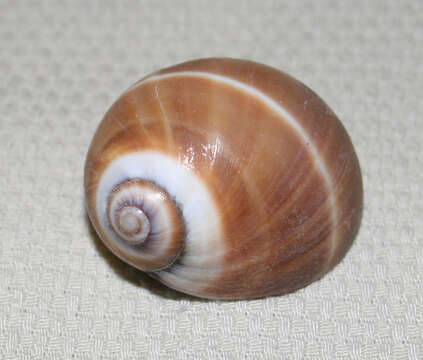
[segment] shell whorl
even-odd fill
[[[213,262],[218,262],[219,254],[215,251],[223,248],[220,219],[213,200],[201,180],[175,159],[162,153],[150,151],[139,151],[120,156],[110,163],[102,175],[96,191],[96,212],[100,229],[107,246],[117,255],[134,266],[145,271],[156,271],[171,266],[182,252],[188,249],[191,256],[186,256],[186,261],[192,258],[191,264],[200,267],[199,261],[205,261],[203,254],[216,252]],[[150,230],[145,239],[133,239],[120,231],[117,221],[110,221],[122,214],[122,209],[132,209],[137,217],[139,211],[143,212],[138,220],[142,222],[146,216]],[[202,222],[205,213],[208,217],[208,223]],[[190,240],[194,236],[199,243]]]
[[[139,179],[131,179],[119,184],[113,188],[108,197],[106,211],[108,223],[103,225],[108,227],[115,233],[109,232],[115,246],[130,259],[132,264],[144,271],[154,271],[167,267],[176,259],[183,249],[186,230],[183,216],[178,206],[172,199],[168,193],[152,182]]]
[[[359,164],[347,133],[335,115],[320,98],[300,82],[272,68],[246,61],[230,59],[203,59],[182,64],[163,70],[140,81],[127,90],[108,111],[93,140],[86,162],[85,181],[88,213],[98,233],[109,248],[122,259],[143,270],[153,271],[156,278],[173,288],[202,297],[231,299],[260,297],[293,291],[321,277],[340,261],[350,246],[359,226],[362,206],[362,185]],[[149,234],[155,234],[158,225],[152,221],[148,209],[141,205],[148,191],[160,193],[165,199],[161,220],[161,237],[159,241],[144,234],[150,226]],[[148,246],[157,251],[153,253],[145,252]],[[124,200],[127,193],[132,200]]]

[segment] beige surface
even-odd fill
[[[122,358],[151,359],[423,359],[423,190],[422,154],[423,74],[423,2],[417,1],[205,1],[0,1],[0,359]],[[362,165],[365,193],[365,208],[361,231],[344,261],[322,280],[291,295],[254,301],[224,302],[198,300],[167,289],[111,256],[92,233],[84,211],[82,181],[84,158],[94,131],[107,108],[126,87],[149,72],[184,60],[208,56],[226,56],[248,58],[283,69],[312,87],[342,119],[351,136]]]

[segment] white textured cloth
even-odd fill
[[[418,0],[302,1],[60,1],[0,0],[0,359],[423,359],[423,120],[423,2]],[[82,180],[85,155],[92,136],[108,107],[131,83],[154,70],[186,60],[212,56],[231,56],[259,61],[288,72],[314,89],[336,112],[351,135],[362,166],[366,204],[361,229],[351,250],[340,264],[323,279],[291,295],[251,301],[224,302],[199,300],[168,289],[113,257],[92,232],[84,209]]]

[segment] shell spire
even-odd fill
[[[111,230],[109,234],[114,239],[113,246],[115,251],[125,253],[131,264],[144,271],[155,271],[169,266],[176,259],[183,249],[185,233],[185,226],[181,211],[166,191],[162,189],[152,182],[139,179],[130,179],[115,186],[109,196],[106,210],[108,223]]]

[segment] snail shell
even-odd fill
[[[173,66],[146,77],[127,90],[107,112],[94,137],[87,156],[85,170],[85,189],[88,214],[100,238],[113,253],[128,263],[148,273],[170,287],[199,297],[229,299],[255,298],[286,293],[303,287],[320,278],[337,264],[347,252],[358,229],[362,210],[362,183],[359,163],[348,135],[337,117],[319,97],[299,81],[275,69],[248,61],[232,59],[201,59]]]

